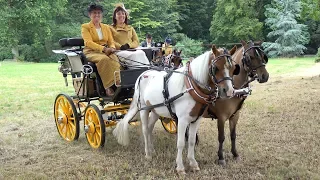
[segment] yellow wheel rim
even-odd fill
[[[87,140],[91,147],[96,148],[96,149],[100,147],[101,147],[102,143],[103,130],[101,129],[105,127],[102,125],[101,125],[99,116],[95,109],[92,107],[88,107],[85,113],[85,120],[84,125],[85,123],[85,128]]]
[[[76,116],[71,104],[65,96],[61,95],[56,99],[55,106],[55,119],[57,128],[60,135],[67,141],[72,141],[76,139],[76,130],[77,132],[76,125]]]
[[[176,134],[177,133],[177,129],[176,122],[174,120],[170,119],[164,119],[166,120],[161,119],[162,124],[166,131],[172,134]]]

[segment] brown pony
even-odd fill
[[[268,58],[265,54],[260,48],[261,42],[256,45],[252,42],[247,44],[245,41],[240,41],[243,47],[237,50],[235,54],[232,57],[235,62],[240,65],[240,72],[238,76],[234,76],[234,83],[235,89],[239,89],[247,86],[251,79],[257,79],[259,83],[264,83],[268,81],[269,75],[265,67],[266,63],[268,62]],[[224,130],[225,121],[229,119],[229,124],[231,140],[232,146],[231,151],[235,159],[237,160],[239,159],[239,155],[236,148],[236,127],[240,114],[240,110],[245,99],[245,97],[234,97],[227,100],[217,100],[214,106],[212,105],[209,106],[207,112],[202,116],[208,118],[213,118],[217,119],[219,147],[218,154],[219,159],[218,164],[223,165],[227,164],[224,159],[223,148],[223,143],[225,139],[225,135]]]
[[[153,59],[153,63],[156,65],[160,66],[173,67],[171,68],[175,69],[179,68],[183,66],[181,55],[182,51],[173,50],[172,54],[167,55],[169,56],[164,56],[162,51],[160,50],[156,51],[155,51]]]

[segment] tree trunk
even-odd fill
[[[19,53],[18,46],[14,46],[12,49],[13,59],[16,61],[18,61]]]

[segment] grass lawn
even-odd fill
[[[127,148],[118,145],[109,128],[107,131],[105,148],[98,150],[94,150],[90,148],[86,141],[83,130],[83,122],[80,123],[80,136],[78,141],[70,143],[65,142],[59,136],[56,129],[53,116],[53,105],[56,95],[62,92],[73,94],[71,79],[69,77],[69,87],[65,87],[62,75],[57,69],[59,63],[50,63],[40,64],[30,63],[0,62],[0,179],[162,179],[176,179],[175,168],[176,148],[175,135],[171,135],[165,132],[158,121],[154,133],[156,154],[151,162],[144,159],[144,148],[139,127],[132,127],[130,134],[130,144]],[[201,139],[199,145],[196,149],[196,155],[201,171],[196,173],[187,172],[186,179],[320,179],[320,153],[319,149],[320,127],[319,111],[320,105],[320,77],[302,79],[293,77],[288,81],[282,75],[305,71],[315,65],[314,58],[296,58],[294,59],[270,59],[267,68],[271,76],[276,77],[264,84],[255,83],[253,87],[253,94],[246,100],[237,129],[238,133],[237,145],[242,161],[234,162],[231,155],[228,125],[226,123],[226,136],[225,147],[227,166],[221,167],[215,163],[217,157],[216,153],[218,149],[216,120],[202,119],[199,134]]]
[[[311,67],[315,65],[315,57],[306,57],[302,58],[284,58],[270,59],[268,65],[267,63],[267,68],[268,72],[272,75],[281,75],[293,73],[298,72],[302,70],[306,70]]]

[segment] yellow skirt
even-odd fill
[[[116,61],[118,61],[118,57],[116,55],[112,54],[108,56],[107,56],[103,53],[98,52],[88,49],[84,49],[84,53],[86,56],[89,62],[92,62],[96,64],[98,72],[100,76],[103,83],[103,85],[105,89],[110,87],[115,83],[114,80],[114,72],[120,70],[120,64]]]

